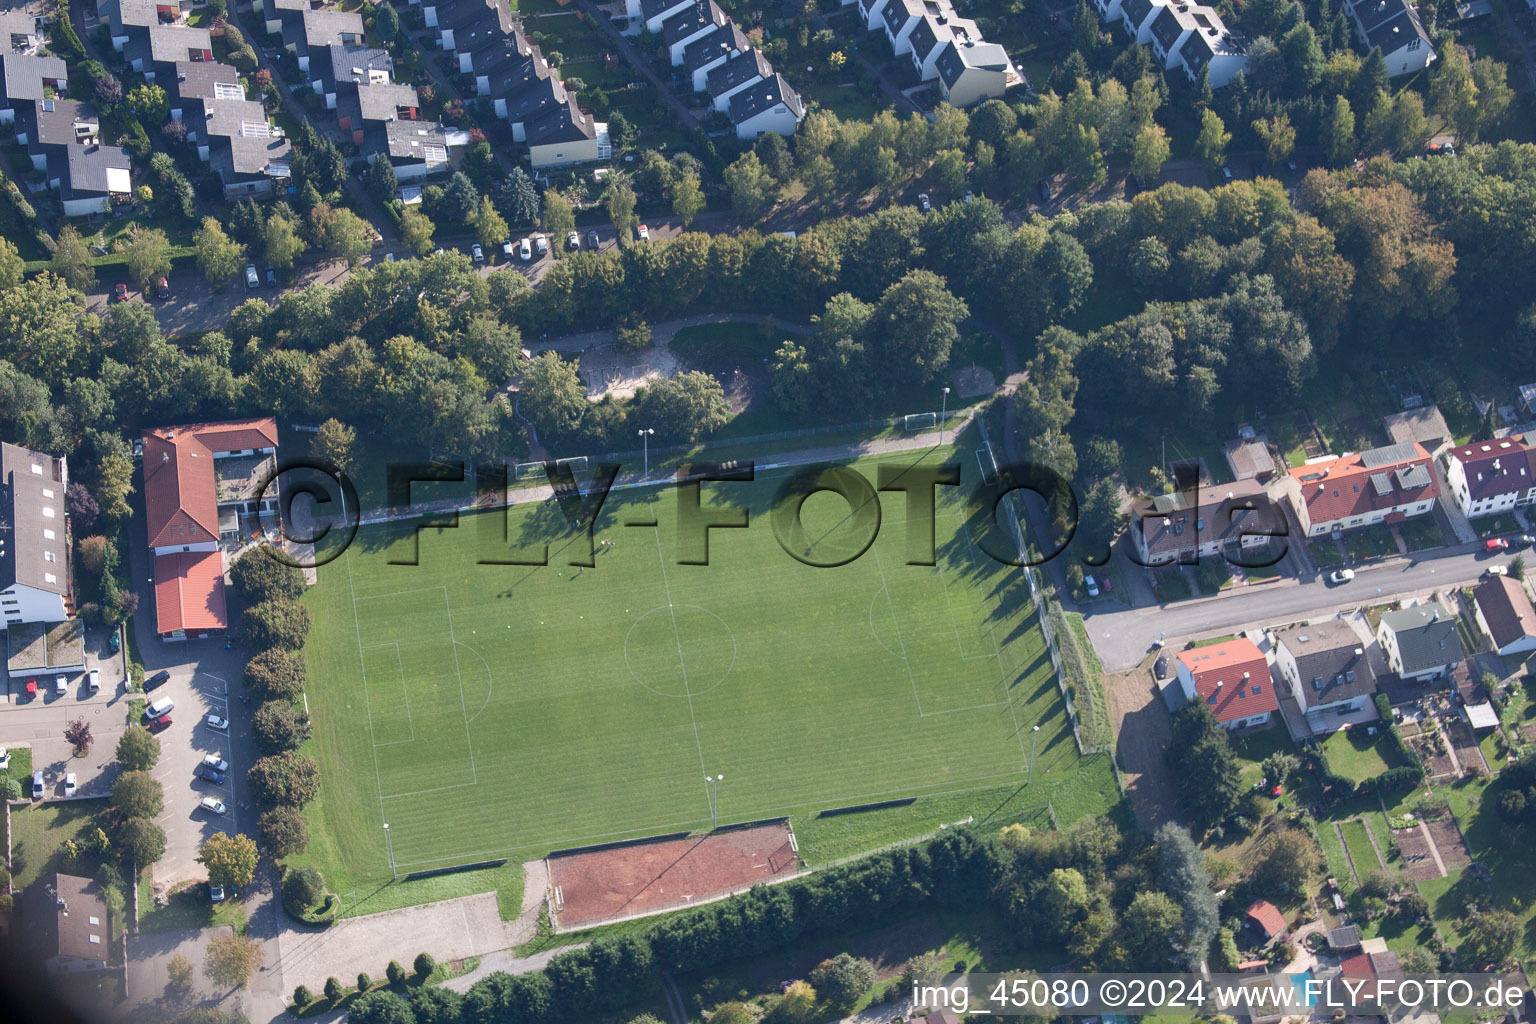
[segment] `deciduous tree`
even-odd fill
[[[220,290],[239,273],[246,260],[246,247],[228,236],[217,218],[207,217],[193,237],[197,263],[210,285]]]
[[[116,748],[116,758],[126,771],[147,771],[155,766],[161,751],[159,738],[140,725],[130,725],[122,734]]]
[[[207,868],[210,885],[241,888],[247,885],[254,875],[259,856],[255,842],[243,834],[230,835],[223,832],[216,832],[202,843],[197,860]]]
[[[233,989],[243,988],[264,961],[264,954],[259,941],[252,937],[220,932],[207,941],[203,972],[215,984]]]

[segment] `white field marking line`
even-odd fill
[[[486,659],[474,647],[467,645],[463,645],[467,650],[476,655],[485,667],[487,674],[487,692],[485,700],[475,716],[470,717],[469,722],[473,722],[488,707],[493,687],[493,674]]]
[[[419,593],[438,591],[446,591],[446,585],[439,585],[431,587],[410,589],[391,593],[364,595],[356,600],[366,600],[383,599]]]
[[[688,682],[684,654],[670,589],[669,580],[665,565],[665,556],[660,543],[660,529],[654,533],[667,602],[673,625],[682,677],[693,731],[700,760],[701,772],[707,772],[700,737]]]
[[[350,550],[345,558],[354,617],[354,629],[358,647],[360,674],[364,687],[365,709],[367,713],[370,731],[371,751],[374,763],[376,783],[376,789],[379,799],[380,821],[384,823],[384,796],[378,761],[378,745],[374,742],[375,735],[371,711],[371,705],[367,691],[366,667],[364,662],[355,588],[350,570]]]
[[[477,783],[477,775],[474,762],[471,736],[469,726],[469,719],[458,655],[458,643],[454,635],[449,597],[445,586],[438,588],[442,590],[448,622],[450,639],[454,656],[455,671],[459,686],[461,698],[461,707],[466,737],[467,755],[471,770],[471,783]]]
[[[624,837],[660,835],[705,823],[711,820],[707,817],[574,837],[555,837],[532,841],[518,846],[488,848],[472,851],[459,851],[439,858],[399,863],[413,865],[427,865],[493,855],[510,855],[522,850],[539,849],[561,849]],[[859,802],[876,798],[914,795],[920,798],[939,798],[993,788],[1001,784],[1000,780],[1015,778],[1026,772],[1019,770],[961,780],[960,787],[947,790],[914,793],[910,790],[895,790],[830,798],[748,812],[744,820],[753,820],[811,807],[842,805],[849,801]]]
[[[886,595],[889,603],[886,587],[882,585],[872,597],[868,616],[870,628],[873,636],[879,646],[894,658],[900,659],[902,655],[890,649],[880,637],[874,623],[875,605],[882,595]]]
[[[473,781],[468,782],[401,793],[388,794],[384,799],[394,799],[415,796],[463,788],[469,788],[478,784]]]
[[[904,641],[889,590],[888,582],[883,571],[883,563],[879,556],[877,546],[872,546],[883,589],[886,595],[887,603],[897,635],[898,644],[900,648],[899,656],[903,662],[912,687],[914,698],[920,718],[923,714],[920,696],[912,670],[910,662],[905,653]]]
[[[398,745],[415,742],[413,718],[410,711],[407,683],[404,677],[403,660],[400,654],[398,641],[367,645],[367,649],[374,649],[384,647],[392,647],[396,655],[402,689],[403,702],[407,713],[410,736],[408,739],[373,743],[377,747]]]
[[[940,559],[936,558],[934,568],[940,578],[946,604],[946,608],[955,636],[959,656],[962,661],[983,660],[1000,656],[1000,649],[993,634],[994,652],[989,654],[968,655],[964,653],[964,646],[958,625],[958,621],[949,592],[947,578]],[[968,545],[974,550],[974,540],[968,536]],[[984,596],[981,602],[982,610],[986,611],[986,604]]]

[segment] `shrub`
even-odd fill
[[[393,960],[387,965],[386,972],[386,976],[390,985],[397,987],[403,985],[407,977],[405,969],[398,961]]]
[[[303,911],[308,911],[318,906],[326,896],[323,877],[317,869],[307,866],[288,870],[282,879],[282,891],[285,902]]]
[[[295,1006],[301,1009],[315,1001],[312,992],[304,985],[300,984],[295,989],[293,995],[293,1002]]]
[[[874,985],[877,979],[875,968],[871,962],[845,952],[821,962],[808,976],[810,983],[828,1004],[835,1007],[849,1007]]]
[[[367,993],[372,987],[372,978],[365,972],[359,972],[356,979],[356,989],[359,994]]]
[[[435,957],[426,952],[420,952],[412,963],[415,972],[422,980],[428,977],[435,971],[436,965]]]
[[[298,809],[287,806],[273,807],[261,815],[259,823],[264,842],[271,857],[278,859],[304,852],[310,840],[305,818]]]
[[[336,977],[332,976],[326,980],[324,987],[324,992],[325,996],[330,1002],[334,1003],[339,1001],[343,994],[343,989],[339,981]]]

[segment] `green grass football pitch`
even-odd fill
[[[711,825],[704,775],[723,775],[718,798],[721,823],[784,815],[810,820],[820,810],[904,797],[922,797],[950,812],[972,791],[995,803],[999,786],[1040,804],[1078,771],[1078,755],[1019,570],[990,560],[976,545],[964,488],[940,488],[935,527],[937,566],[907,565],[906,497],[882,492],[879,537],[861,557],[836,568],[809,567],[782,551],[768,514],[785,472],[759,472],[753,483],[704,484],[704,506],[748,508],[750,527],[710,531],[709,565],[679,565],[678,492],[672,487],[614,490],[597,521],[595,566],[580,572],[569,563],[586,545],[555,505],[538,503],[461,518],[459,528],[364,527],[347,553],[324,566],[304,599],[316,621],[306,651],[322,796],[311,809],[317,841],[305,859],[323,865],[334,889],[390,877],[382,824],[388,822],[400,873],[500,857],[524,860],[561,848]],[[866,528],[837,494],[821,493],[804,502],[801,522],[817,557],[856,550]],[[971,455],[946,448],[851,464],[873,485],[878,461],[927,466]],[[549,547],[548,567],[476,564],[543,544]],[[1023,792],[1032,739],[1038,743],[1032,785]],[[657,527],[623,525],[654,517]]]

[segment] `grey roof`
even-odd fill
[[[1421,443],[1430,449],[1452,436],[1446,422],[1437,405],[1430,404],[1399,412],[1386,415],[1384,421],[1392,441],[1397,444]]]
[[[1139,28],[1154,7],[1152,0],[1123,0],[1122,9],[1127,25],[1133,28]]]
[[[723,12],[713,0],[698,0],[694,4],[671,15],[662,24],[662,36],[666,45],[670,46],[711,25],[722,25],[727,19]]]
[[[0,12],[0,36],[10,36],[17,35],[34,36],[38,33],[37,18],[25,10],[11,9]]]
[[[145,27],[161,24],[157,0],[98,0],[97,11],[99,17],[109,22],[113,28],[120,28],[124,26]]]
[[[488,33],[510,31],[513,24],[507,0],[457,0],[451,3],[437,3],[438,28],[454,31],[456,48],[462,50],[471,48],[465,44]]]
[[[569,97],[566,106],[549,109],[525,126],[526,141],[530,146],[562,143],[594,138],[596,134],[593,119],[581,113],[573,97]]]
[[[321,71],[329,82],[368,82],[370,72],[385,72],[392,80],[394,73],[394,62],[388,51],[376,47],[339,44],[331,44],[320,50],[324,54]],[[318,70],[312,65],[312,71]]]
[[[1194,77],[1218,55],[1229,56],[1238,56],[1247,52],[1244,38],[1223,27],[1212,27],[1193,34],[1180,49],[1181,56]]]
[[[1326,938],[1329,947],[1336,950],[1348,950],[1360,946],[1362,937],[1358,926],[1352,924],[1327,931]]]
[[[1149,28],[1152,35],[1161,45],[1166,53],[1184,32],[1184,26],[1180,23],[1178,15],[1172,6],[1162,6]]]
[[[90,126],[89,136],[95,136],[99,130],[99,118],[93,105],[68,99],[34,100],[34,118],[36,126],[35,143],[45,146],[71,145],[82,140],[82,136],[77,133],[77,127]]]
[[[776,73],[766,79],[737,93],[729,102],[729,115],[733,123],[738,125],[782,102],[799,118],[804,111],[799,98],[781,74]]]
[[[1400,467],[1394,471],[1400,488],[1404,490],[1410,490],[1429,486],[1432,481],[1432,477],[1429,468],[1421,462]]]
[[[52,81],[62,83],[67,81],[67,67],[62,58],[32,54],[2,54],[0,58],[0,64],[3,68],[3,80],[6,98],[12,101],[42,99],[44,95],[44,81]]]
[[[67,476],[61,460],[8,443],[0,444],[0,589],[18,584],[61,595],[68,594],[68,540],[65,529],[65,492]],[[44,529],[52,530],[56,536],[51,540],[45,539]],[[56,578],[51,583],[44,575],[51,574]]]
[[[93,879],[59,873],[53,877],[53,894],[41,885],[30,887],[27,898],[31,905],[27,918],[36,920],[40,932],[41,954],[47,959],[60,957],[111,964],[114,959],[111,950],[110,914],[97,883]]]
[[[1353,7],[1355,15],[1364,31],[1366,45],[1371,48],[1380,48],[1384,55],[1394,53],[1405,46],[1417,36],[1425,47],[1431,44],[1413,6],[1405,0],[1357,0]]]
[[[419,109],[420,101],[415,86],[392,83],[380,83],[372,84],[364,82],[358,85],[357,91],[360,113],[363,119],[374,121],[391,121],[399,119],[399,108]]]
[[[745,51],[709,71],[706,77],[706,91],[713,96],[718,96],[744,83],[773,75],[773,67],[760,51],[754,48]]]
[[[179,61],[194,61],[206,54],[208,59],[212,60],[212,45],[209,30],[202,28],[194,28],[183,25],[154,25],[149,30],[150,55],[155,62],[173,64]]]
[[[914,50],[920,58],[926,59],[931,50],[940,43],[939,24],[933,15],[926,15],[918,21],[909,35],[909,39]],[[947,32],[944,37],[948,39]]]
[[[227,156],[215,161],[210,155],[210,162],[215,164],[215,169],[226,169],[239,175],[278,174],[285,172],[291,156],[291,146],[287,138],[275,133],[262,102],[247,100],[209,100],[204,103],[205,114],[201,131],[211,140],[224,140],[220,145],[220,152],[227,150]]]
[[[1396,635],[1404,675],[1410,674],[1462,661],[1464,654],[1454,617],[1440,609],[1436,604],[1429,604],[1388,612],[1381,617],[1381,624]]]
[[[1367,468],[1372,468],[1404,462],[1418,457],[1418,452],[1412,442],[1385,446],[1362,452],[1360,456],[1362,465]]]
[[[1197,490],[1160,495],[1133,507],[1133,529],[1139,529],[1141,545],[1151,559],[1160,560],[1196,550],[1202,545],[1214,544],[1225,546],[1241,543],[1242,536],[1283,532],[1286,524],[1280,506],[1266,499],[1263,484],[1251,479],[1228,484],[1208,486]]]
[[[967,69],[976,68],[993,71],[1005,71],[1010,63],[1005,49],[999,44],[984,42],[980,43],[960,44],[951,41],[944,47],[936,61],[935,67],[946,86],[953,86]]]
[[[194,61],[181,60],[176,63],[176,93],[184,99],[201,98],[215,98],[228,89],[220,90],[217,86],[232,86],[240,90],[240,97],[244,97],[244,89],[239,83],[239,72],[232,66],[218,62]]]
[[[647,21],[668,10],[678,5],[681,0],[641,0],[640,10],[642,19]]]
[[[1371,694],[1375,691],[1376,677],[1365,652],[1365,643],[1348,623],[1338,618],[1274,630],[1276,645],[1284,647],[1296,663],[1299,683],[1303,687],[1308,705],[1326,704]]]
[[[447,142],[441,123],[428,121],[397,121],[385,123],[388,153],[393,158],[422,160],[426,159],[423,148],[429,146],[438,146],[446,148]]]
[[[749,41],[733,22],[727,22],[686,46],[683,55],[683,65],[690,74],[697,70],[722,57],[729,57],[733,51],[740,52],[750,46]]]
[[[108,174],[109,170],[131,171],[131,157],[127,150],[117,146],[95,145],[66,146],[70,189],[72,193],[95,193],[106,194],[110,192]]]
[[[513,123],[534,121],[542,111],[566,105],[567,101],[567,94],[561,82],[553,76],[538,80],[527,90],[509,99],[507,114],[509,121]]]
[[[359,41],[363,38],[364,28],[360,14],[333,10],[309,10],[303,14],[304,38],[309,47],[317,47],[345,43],[345,35],[352,35]]]

